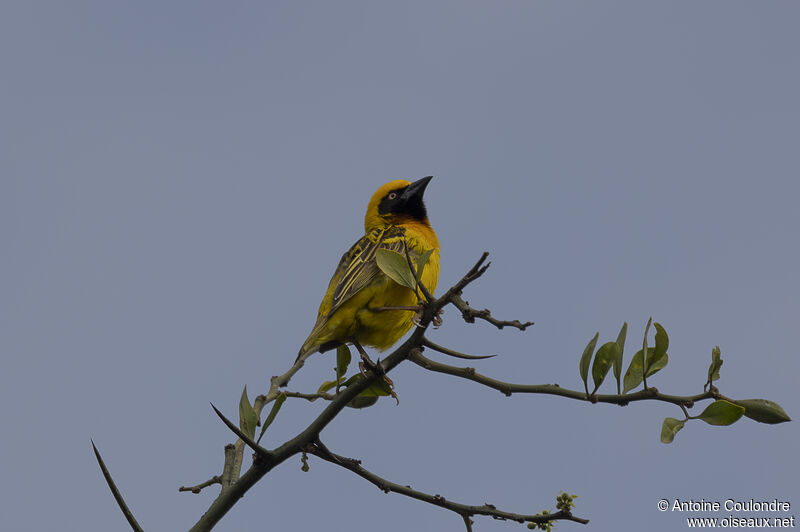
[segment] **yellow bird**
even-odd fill
[[[439,244],[437,236],[431,226],[423,200],[423,195],[432,175],[411,183],[405,180],[393,180],[379,188],[372,197],[368,205],[365,218],[365,234],[342,257],[331,279],[327,290],[320,305],[315,325],[298,353],[298,360],[316,351],[322,352],[350,342],[365,356],[362,345],[372,346],[381,351],[386,350],[399,340],[413,325],[414,312],[407,310],[381,310],[387,307],[417,307],[419,302],[414,291],[397,283],[381,271],[376,262],[376,251],[382,248],[409,255],[415,263],[422,254],[433,250],[420,279],[431,294],[437,286],[439,270]]]

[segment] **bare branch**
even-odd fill
[[[308,402],[313,402],[318,399],[323,399],[327,401],[331,401],[335,396],[332,394],[324,392],[310,393],[305,393],[285,391],[282,393],[287,397],[291,397],[304,399],[310,401]]]
[[[593,403],[598,402],[615,404],[623,406],[631,402],[646,400],[655,400],[685,406],[691,408],[696,401],[720,397],[717,393],[711,391],[689,396],[677,396],[660,393],[656,388],[651,387],[646,390],[622,395],[612,394],[588,395],[583,391],[579,391],[563,388],[556,384],[545,384],[535,385],[508,383],[477,373],[474,368],[451,366],[434,361],[415,351],[408,359],[427,370],[451,375],[470,380],[499,391],[509,397],[514,393],[521,393],[554,395]]]
[[[464,320],[469,323],[474,323],[476,317],[484,320],[495,326],[499,329],[503,329],[505,326],[514,327],[522,331],[535,323],[531,322],[521,322],[518,320],[505,321],[507,320],[498,320],[493,317],[488,309],[478,310],[473,308],[457,294],[454,294],[451,299],[452,304],[458,308],[461,312]]]
[[[143,532],[143,530],[138,523],[123,498],[112,478],[97,448],[92,440],[90,440],[97,460],[108,486],[118,505],[128,522],[134,532]]]
[[[222,476],[215,476],[210,479],[202,483],[190,487],[186,487],[182,486],[178,488],[178,492],[190,492],[195,494],[199,494],[204,488],[215,484],[222,484]]]
[[[499,330],[506,326],[514,327],[524,331],[528,327],[534,323],[528,322],[523,323],[518,320],[507,321],[494,319],[488,309],[478,310],[471,307],[461,297],[463,289],[469,284],[483,275],[491,264],[491,262],[484,264],[489,255],[488,252],[484,252],[476,263],[467,273],[440,298],[433,303],[438,310],[451,303],[460,310],[465,321],[469,323],[474,323],[476,317],[495,325]]]
[[[435,301],[435,306],[440,309],[452,301],[453,296],[457,296],[461,294],[463,289],[470,283],[480,277],[488,268],[491,263],[483,264],[488,256],[488,252],[484,252],[478,260],[466,274],[440,298]]]
[[[440,495],[431,495],[397,483],[389,481],[363,468],[360,461],[332,453],[322,445],[310,445],[305,449],[307,453],[312,454],[326,461],[340,466],[352,472],[368,481],[386,493],[393,492],[450,510],[462,516],[470,531],[471,529],[470,517],[476,515],[482,515],[491,517],[495,519],[510,520],[522,523],[526,522],[541,523],[557,520],[568,520],[585,524],[589,521],[561,511],[545,515],[529,515],[513,513],[499,510],[493,505],[485,504],[479,506],[462,504],[448,500]]]

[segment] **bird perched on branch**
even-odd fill
[[[371,346],[383,351],[396,343],[414,324],[415,311],[421,309],[417,292],[395,281],[380,268],[375,255],[382,249],[399,253],[415,264],[425,263],[419,280],[431,294],[436,288],[439,270],[439,241],[429,221],[423,199],[424,191],[433,176],[428,176],[412,183],[405,180],[393,180],[379,188],[372,197],[368,205],[365,218],[365,234],[342,256],[320,305],[316,322],[310,334],[299,351],[298,360],[318,351],[323,352],[347,343],[353,344],[366,362],[370,362],[361,345]]]

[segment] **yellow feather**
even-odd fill
[[[433,250],[420,280],[432,294],[436,290],[439,271],[439,241],[423,209],[413,209],[402,203],[395,205],[391,201],[401,201],[402,191],[417,185],[404,180],[397,180],[385,184],[376,191],[369,203],[365,217],[365,234],[342,256],[320,305],[315,325],[299,352],[298,358],[315,351],[329,349],[341,344],[355,341],[382,351],[392,346],[412,327],[413,311],[402,310],[376,311],[378,307],[401,306],[417,306],[417,295],[408,288],[398,284],[383,273],[375,263],[375,251],[381,247],[404,253],[406,248],[413,260],[429,250]],[[424,179],[415,201],[422,205],[421,195],[429,178]]]

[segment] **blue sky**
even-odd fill
[[[3,246],[0,326],[3,529],[123,530],[126,526],[101,478],[88,441],[93,436],[144,529],[189,529],[217,491],[192,496],[176,490],[218,474],[230,435],[208,406],[209,400],[233,417],[243,384],[254,394],[290,365],[314,321],[316,309],[338,257],[361,235],[366,202],[388,180],[435,175],[426,193],[429,215],[442,243],[441,291],[455,282],[484,250],[491,252],[492,268],[464,297],[501,317],[536,321],[526,333],[463,323],[451,307],[431,339],[461,351],[502,355],[474,365],[483,373],[513,382],[552,383],[579,390],[578,357],[595,332],[612,341],[623,321],[630,322],[627,362],[651,314],[670,334],[670,364],[650,382],[669,394],[699,393],[714,345],[722,348],[721,392],[736,398],[768,397],[798,417],[796,337],[800,283],[798,184],[799,7],[793,2],[433,2],[108,3],[6,2],[0,10],[2,125],[0,129],[0,240]],[[592,524],[559,523],[559,530],[681,530],[686,515],[656,510],[658,499],[781,499],[797,505],[796,422],[767,427],[745,419],[726,428],[690,423],[669,446],[659,443],[661,421],[680,409],[658,403],[615,407],[537,396],[506,396],[405,363],[393,373],[401,405],[388,400],[364,411],[346,411],[322,434],[327,446],[391,480],[468,504],[490,503],[523,514],[550,507],[561,489],[578,494],[576,513]],[[248,493],[216,529],[439,531],[464,527],[454,514],[376,489],[353,475],[311,458],[311,472],[301,473],[299,459],[285,463]],[[306,425],[323,406],[289,401],[266,438],[268,447],[280,444]],[[319,354],[291,381],[294,390],[312,391],[331,375],[332,357]],[[525,530],[518,524],[476,519],[476,530]]]

